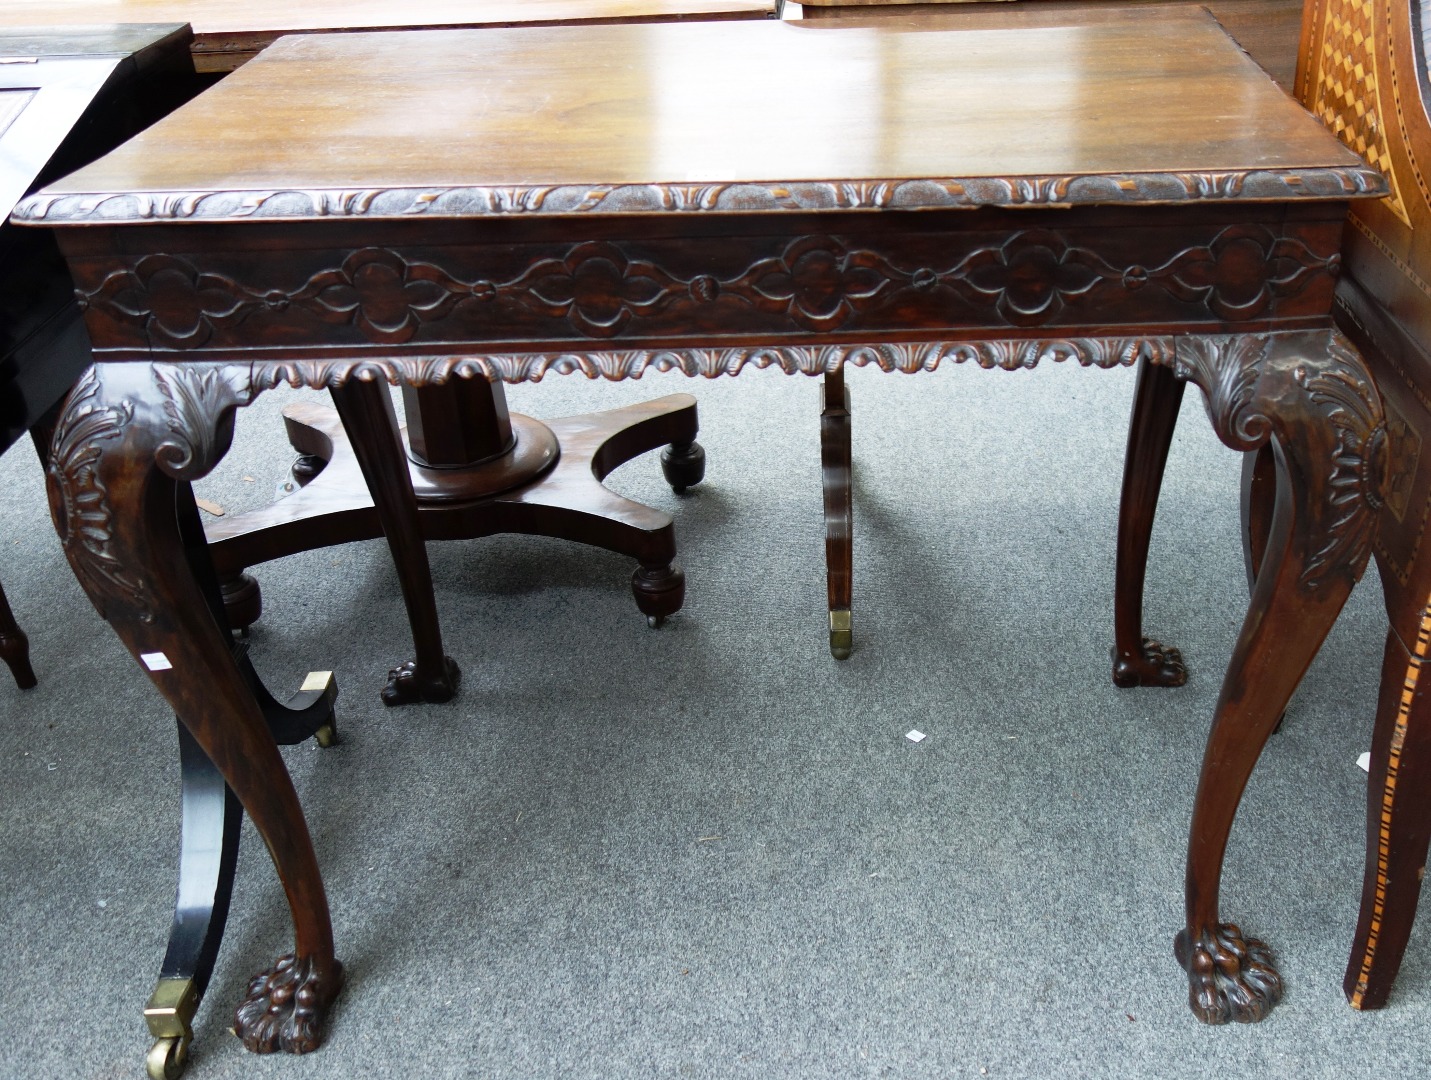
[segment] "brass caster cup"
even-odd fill
[[[845,660],[851,655],[852,647],[851,612],[847,609],[829,611],[829,646],[832,657],[837,660]]]

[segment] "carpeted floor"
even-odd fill
[[[1431,1070],[1431,933],[1418,926],[1389,1009],[1354,1014],[1339,989],[1361,884],[1365,781],[1354,760],[1367,747],[1384,626],[1374,572],[1356,592],[1254,776],[1233,835],[1222,913],[1273,944],[1288,986],[1284,1003],[1260,1026],[1209,1029],[1193,1020],[1170,942],[1181,923],[1184,844],[1200,750],[1246,597],[1237,532],[1238,457],[1215,443],[1196,393],[1188,395],[1157,530],[1147,605],[1149,630],[1185,650],[1193,676],[1180,691],[1117,691],[1109,681],[1114,519],[1132,374],[1054,366],[1013,374],[957,368],[914,377],[855,372],[856,653],[841,665],[826,653],[815,380],[762,373],[697,385],[666,376],[615,386],[562,377],[511,392],[514,408],[550,417],[686,388],[700,395],[708,480],[683,499],[670,494],[651,458],[621,468],[612,485],[675,514],[689,586],[686,608],[662,630],[649,631],[628,595],[628,560],[545,540],[508,537],[430,547],[448,646],[466,675],[455,703],[385,711],[377,696],[385,671],[410,650],[393,570],[380,542],[318,552],[258,568],[267,606],[251,654],[275,691],[293,690],[309,668],[333,668],[341,686],[342,745],[285,751],[316,839],[349,978],[324,1048],[306,1059],[249,1056],[226,1030],[246,979],[291,944],[282,894],[260,843],[247,833],[228,936],[197,1025],[192,1080],[238,1077],[722,1078],[1423,1077]],[[140,1015],[165,945],[177,848],[177,768],[171,715],[74,583],[48,521],[38,464],[24,444],[0,458],[0,577],[31,640],[41,687],[24,694],[0,678],[0,1077],[139,1077],[149,1041]],[[199,494],[231,510],[270,499],[289,462],[273,393],[242,415],[234,451]]]

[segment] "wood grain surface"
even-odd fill
[[[809,0],[801,6],[804,19],[857,18],[907,18],[915,14],[937,12],[951,20],[977,16],[992,7],[1006,7],[1032,18],[1044,18],[1054,14],[1087,23],[1115,17],[1133,7],[1168,13],[1206,8],[1271,76],[1290,93],[1295,73],[1302,8],[1301,0],[1020,0],[1009,5],[1006,0],[930,0],[916,5],[898,0]]]
[[[1134,14],[1088,26],[1007,26],[997,13],[961,30],[932,29],[920,18],[873,26],[765,21],[291,37],[114,154],[47,189],[47,196],[138,193],[169,198],[164,213],[147,198],[132,211],[139,217],[187,215],[192,197],[217,192],[323,191],[331,194],[314,213],[345,213],[341,193],[486,187],[524,192],[643,185],[761,184],[778,195],[782,185],[835,180],[839,205],[862,206],[858,182],[930,178],[1115,177],[1137,174],[1191,174],[1206,198],[1232,175],[1261,170],[1370,170],[1271,82],[1208,16]],[[511,212],[570,212],[571,206],[528,197]],[[906,208],[922,205],[906,184]],[[770,107],[775,86],[782,88],[780,109]],[[1191,198],[1171,192],[1152,201]],[[228,217],[254,213],[240,204]]]

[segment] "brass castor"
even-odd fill
[[[177,1080],[183,1073],[188,1063],[189,1036],[171,1036],[156,1040],[151,1047],[146,1058],[146,1071],[151,1080]]]
[[[317,729],[314,733],[314,737],[318,746],[322,748],[330,748],[337,744],[338,738],[335,721],[331,721]]]
[[[837,660],[845,660],[850,656],[852,649],[851,611],[847,609],[837,610],[829,611],[829,646],[832,657]]]

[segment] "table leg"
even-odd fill
[[[172,1080],[183,1072],[193,1035],[192,1023],[214,967],[228,913],[237,858],[243,810],[218,771],[181,722],[179,726],[182,819],[179,880],[172,926],[158,981],[144,1012],[154,1043],[148,1056],[148,1072],[152,1080]]]
[[[38,684],[29,659],[29,643],[27,637],[16,622],[2,588],[0,588],[0,657],[9,668],[18,687],[23,690],[32,688]]]
[[[391,671],[381,699],[389,706],[417,701],[444,702],[455,696],[460,680],[460,669],[444,651],[431,574],[418,517],[418,508],[388,386],[384,380],[351,379],[331,390],[339,415],[352,438],[351,445],[365,477],[393,557],[414,637],[415,658]]]
[[[1426,602],[1413,646],[1409,650],[1394,629],[1387,634],[1379,705],[1373,737],[1368,790],[1367,855],[1359,921],[1342,986],[1352,1007],[1369,1011],[1384,1006],[1392,989],[1415,918],[1431,837],[1431,706],[1421,680],[1431,642],[1431,602]]]
[[[1324,331],[1222,338],[1189,338],[1178,341],[1176,373],[1203,388],[1214,427],[1226,445],[1245,452],[1271,445],[1276,467],[1276,490],[1264,555],[1247,614],[1225,678],[1203,760],[1191,824],[1186,885],[1187,924],[1176,940],[1175,953],[1188,974],[1190,1007],[1204,1023],[1260,1021],[1278,1002],[1283,987],[1267,946],[1219,919],[1219,884],[1227,840],[1240,797],[1268,737],[1367,562],[1383,463],[1384,427],[1379,399],[1360,359],[1343,340]]]
[[[1241,526],[1244,550],[1244,560],[1250,589],[1255,583],[1267,546],[1276,491],[1276,468],[1275,455],[1271,445],[1244,454],[1241,488]]]
[[[1188,675],[1179,651],[1142,635],[1142,604],[1148,554],[1161,484],[1185,386],[1172,371],[1143,358],[1140,362],[1128,439],[1119,515],[1115,585],[1115,643],[1113,651],[1113,682],[1120,687],[1153,686],[1175,687],[1185,684]]]
[[[852,446],[850,402],[843,369],[826,372],[822,389],[820,437],[826,544],[827,585],[829,618],[829,646],[832,656],[839,661],[848,658],[852,649]]]
[[[325,1012],[341,987],[342,969],[335,957],[326,895],[299,800],[280,756],[265,713],[210,606],[218,600],[200,577],[207,553],[192,538],[202,535],[187,484],[208,472],[229,447],[234,409],[252,398],[248,368],[131,364],[98,365],[84,376],[70,397],[56,434],[48,479],[52,512],[67,555],[86,592],[148,674],[253,821],[268,848],[284,887],[294,924],[296,950],[253,979],[235,1018],[235,1028],[249,1050],[307,1052],[321,1045]]]
[[[2,587],[0,589],[0,658],[8,667],[19,689],[24,690],[35,688],[37,679],[30,662],[29,641],[15,619]],[[57,407],[51,409],[31,428],[30,433],[43,469],[48,464],[48,449],[57,413]]]

